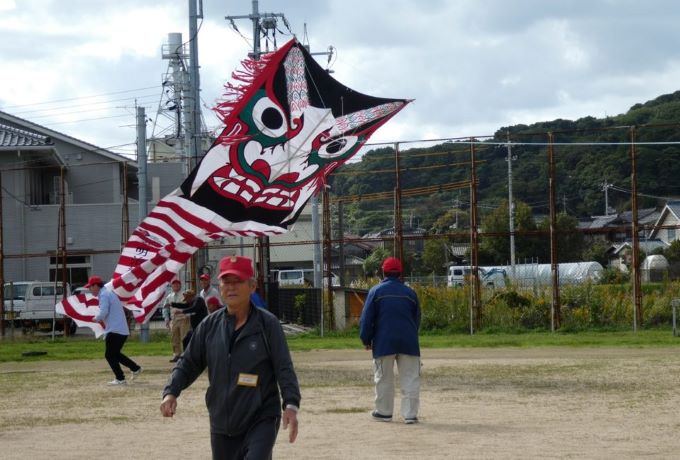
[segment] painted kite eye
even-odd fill
[[[265,97],[256,102],[253,108],[253,119],[258,129],[268,136],[273,137],[279,137],[284,135],[287,131],[287,127],[285,119],[285,115],[281,109],[270,99]]]
[[[327,143],[323,144],[319,149],[318,153],[319,157],[326,159],[332,159],[343,155],[353,147],[357,142],[358,138],[355,136],[347,136],[333,139]]]

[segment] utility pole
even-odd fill
[[[608,189],[614,185],[612,184],[607,182],[606,176],[605,178],[602,185],[602,190],[604,191],[605,195],[605,216],[608,216],[609,214],[608,193]]]
[[[311,197],[312,217],[312,223],[314,244],[313,257],[314,281],[314,288],[322,288],[321,250],[320,233],[318,207],[318,197],[316,194]]]
[[[238,31],[236,26],[234,20],[239,19],[249,19],[252,21],[253,33],[253,50],[248,56],[255,60],[259,60],[262,54],[261,47],[261,35],[270,31],[275,35],[277,28],[277,18],[280,18],[287,28],[290,29],[287,19],[282,13],[259,13],[259,0],[252,0],[252,13],[248,15],[244,15],[226,16],[225,19],[229,21],[234,29]]]
[[[197,19],[203,18],[202,7],[202,0],[198,0],[201,6],[201,11],[197,11],[196,4],[196,0],[189,0],[189,28],[190,38],[189,42],[190,50],[189,73],[189,99],[191,132],[187,132],[187,136],[191,147],[192,170],[196,165],[202,152],[201,116],[200,97],[200,88],[198,56],[198,35]]]
[[[202,132],[200,98],[200,88],[198,54],[198,18],[203,19],[202,0],[193,0],[189,0],[189,82],[188,95],[186,103],[190,109],[185,121],[186,126],[185,133],[185,145],[189,147],[190,171],[195,168],[202,154]],[[199,249],[192,258],[190,283],[195,290],[198,283],[197,276],[199,270],[207,265],[207,247]],[[200,12],[197,8],[197,1],[200,6]]]
[[[513,200],[512,177],[512,162],[517,156],[513,157],[511,147],[510,134],[507,130],[507,156],[506,160],[508,165],[508,204],[509,222],[510,244],[510,256],[511,268],[514,274],[516,260],[515,259],[515,243],[514,220],[514,215],[515,209]]]
[[[146,140],[146,117],[144,107],[136,107],[137,123],[137,143],[138,177],[138,191],[139,197],[138,201],[139,205],[139,222],[141,223],[148,214],[147,201],[147,169]],[[149,342],[150,338],[149,331],[149,324],[146,320],[140,327],[140,340],[145,343]]]

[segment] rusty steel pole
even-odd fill
[[[403,262],[403,237],[402,218],[401,197],[400,172],[399,143],[395,143],[395,178],[394,201],[394,251],[393,249],[394,256]]]
[[[560,292],[559,289],[559,270],[557,240],[556,195],[556,172],[554,152],[554,135],[550,132],[548,135],[548,151],[549,173],[549,207],[550,229],[550,255],[552,286],[551,319],[551,331],[553,332],[560,327],[561,317]]]
[[[635,144],[636,138],[636,130],[635,126],[630,126],[630,139],[631,183],[632,225],[632,262],[633,294],[633,303],[634,307],[633,316],[633,330],[635,331],[642,326],[642,298],[640,273],[639,246],[638,212],[637,189],[637,181],[636,148]]]
[[[337,236],[338,244],[338,252],[339,256],[338,263],[338,275],[340,286],[344,286],[345,280],[345,261],[344,252],[345,252],[344,243],[343,213],[344,211],[343,202],[339,201],[337,206],[338,220],[338,232]]]
[[[471,169],[470,180],[470,230],[471,252],[471,332],[472,335],[481,328],[482,317],[481,304],[481,293],[479,275],[479,236],[477,206],[477,187],[476,156],[475,146],[473,137],[470,140],[470,165]]]
[[[325,293],[322,303],[321,326],[321,333],[323,336],[325,318],[327,317],[328,326],[328,330],[331,330],[333,326],[333,298],[332,285],[331,262],[332,253],[331,252],[332,243],[330,198],[328,190],[328,186],[324,183],[323,188],[323,207],[322,228],[323,236],[323,258],[324,276],[327,284],[322,283],[322,293]],[[328,313],[326,316],[324,312]]]
[[[265,271],[264,267],[265,263],[265,254],[264,241],[262,237],[256,237],[256,250],[258,271],[257,272],[257,282],[258,290],[265,298],[265,302],[268,302],[269,299],[266,298],[265,283]],[[192,274],[194,269],[195,260],[192,256],[191,263],[192,261]]]
[[[67,295],[67,280],[66,282],[67,272],[66,236],[65,203],[66,199],[65,192],[65,169],[63,165],[60,169],[60,197],[59,220],[59,243],[58,260],[61,267],[62,300],[66,299]],[[68,338],[70,330],[70,321],[68,317],[64,315],[63,320],[63,336]],[[55,272],[55,284],[59,277],[60,276],[56,276],[57,272]],[[54,333],[54,321],[53,323],[53,335]]]

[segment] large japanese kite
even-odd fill
[[[112,279],[108,284],[140,323],[148,319],[162,299],[166,287],[192,255],[207,242],[227,236],[256,236],[273,235],[285,232],[288,225],[294,223],[308,199],[321,188],[327,175],[354,155],[374,131],[402,109],[409,101],[401,99],[384,99],[361,94],[339,83],[328,74],[295,39],[258,61],[250,59],[242,62],[243,69],[231,75],[238,83],[226,85],[226,100],[214,108],[226,126],[208,152],[179,188],[161,200],[133,233],[123,250]],[[92,323],[94,309],[91,296],[78,295],[70,297],[57,305],[58,310],[75,319],[79,325],[93,327],[96,333],[102,326]]]

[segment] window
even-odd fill
[[[292,280],[299,279],[303,276],[301,271],[281,271],[281,279],[284,280]]]
[[[12,291],[14,300],[24,300],[26,295],[26,291],[28,286],[27,284],[12,284],[6,283],[4,286],[4,299],[8,301],[11,297],[10,294]]]
[[[66,256],[66,281],[72,286],[82,286],[86,284],[88,279],[91,268],[91,256]],[[62,273],[61,258],[55,256],[51,256],[49,264],[49,281],[62,281]]]
[[[672,241],[674,241],[676,238],[676,229],[667,229],[667,238],[669,242]]]
[[[39,205],[58,204],[61,191],[61,186],[60,169],[44,165],[44,167],[31,169],[27,172],[26,182],[28,201],[30,205]]]
[[[55,294],[55,289],[54,285],[48,286],[45,285],[41,286],[37,286],[33,288],[32,293],[32,297],[53,297]],[[56,289],[57,296],[63,296],[63,287],[59,284]]]

